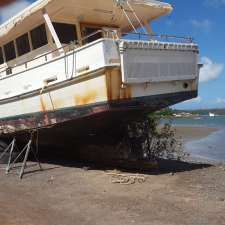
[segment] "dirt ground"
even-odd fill
[[[212,166],[184,163],[171,163],[171,165],[160,166],[159,170],[151,170],[141,173],[147,180],[143,183],[137,183],[129,185],[116,184],[112,183],[112,176],[107,173],[117,171],[105,168],[93,168],[89,165],[75,165],[61,162],[59,163],[49,162],[42,164],[44,171],[35,171],[36,167],[28,168],[33,173],[27,173],[22,181],[20,181],[15,171],[6,176],[3,170],[0,171],[0,225],[81,225],[128,225],[132,224],[145,225],[225,225],[225,166]],[[138,171],[119,171],[124,174],[131,173],[135,174]],[[30,167],[34,163],[29,163]]]
[[[64,158],[58,156],[41,159],[43,171],[39,171],[34,162],[29,162],[24,179],[20,180],[17,173],[19,168],[10,172],[7,176],[4,170],[4,165],[0,165],[0,225],[120,225],[225,225],[225,165],[210,166],[205,164],[169,161],[161,161],[158,168],[150,168],[144,171],[130,170],[115,166],[110,168],[97,165],[75,163],[74,159],[68,155]],[[187,140],[198,139],[208,135],[216,130],[212,128],[208,129],[202,128],[178,127],[176,132]],[[113,183],[115,181],[110,173],[119,173],[126,175],[124,179],[131,178],[127,175],[138,175],[146,181],[140,183],[136,180],[129,185]]]

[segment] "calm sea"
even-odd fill
[[[225,163],[225,116],[217,116],[215,117],[203,116],[201,117],[196,119],[184,118],[173,119],[173,124],[177,126],[198,126],[207,127],[215,127],[219,129],[218,131],[213,133],[207,137],[204,138],[199,140],[194,141],[190,141],[185,144],[185,148],[188,153],[190,153],[191,156],[195,158],[201,159],[204,161],[212,161]]]
[[[225,116],[217,116],[213,117],[205,116],[200,116],[202,117],[194,118],[177,118],[173,120],[173,124],[177,126],[181,125],[182,126],[196,126],[211,127],[224,128],[225,130]]]

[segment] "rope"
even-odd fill
[[[138,174],[122,174],[114,172],[115,173],[109,173],[107,174],[111,176],[111,183],[116,184],[130,185],[133,184],[137,183],[141,184],[145,182],[146,181],[146,177],[142,175]]]
[[[127,18],[130,24],[135,32],[136,33],[138,33],[132,22],[129,17],[124,8],[122,6],[122,10]]]
[[[127,19],[132,28],[135,32],[136,33],[138,33],[137,30],[133,24],[129,16],[124,8],[124,4],[128,4],[127,5],[135,18],[136,19],[143,30],[145,34],[149,34],[148,33],[145,27],[142,23],[138,16],[137,15],[135,11],[129,2],[129,0],[127,0],[123,2],[122,3],[118,1],[117,2],[117,7],[120,7]],[[115,17],[115,12],[113,8],[113,12],[112,21]]]

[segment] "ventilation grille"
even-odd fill
[[[134,42],[130,43],[126,42],[121,49],[122,67],[123,77],[125,83],[132,83],[155,82],[165,81],[180,80],[187,80],[196,79],[198,75],[198,53],[197,49],[190,45],[190,49],[186,44],[183,49],[180,45],[175,44],[178,48],[170,44],[171,48],[162,48],[162,45],[159,49],[155,48],[157,47],[151,48],[147,45],[138,43],[135,46]]]

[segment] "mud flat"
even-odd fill
[[[176,131],[176,135],[179,139],[180,136],[182,138],[184,142],[195,140],[197,140],[205,137],[219,130],[219,128],[209,127],[191,126],[176,126],[174,127]]]

